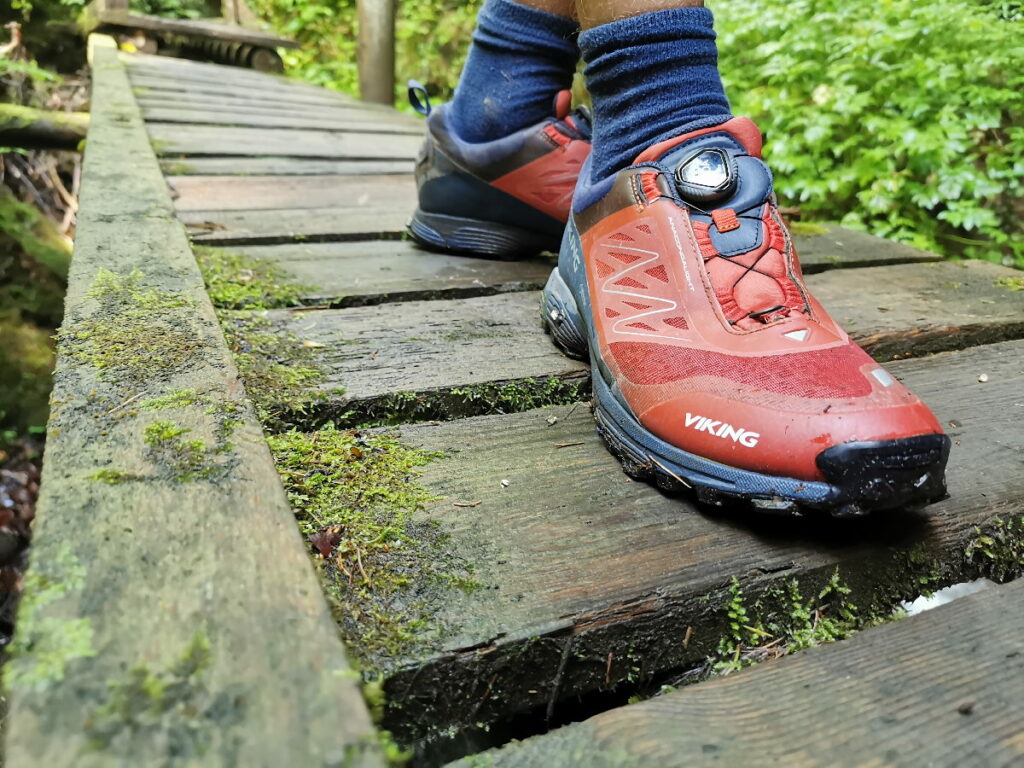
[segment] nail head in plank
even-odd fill
[[[477,566],[475,576],[485,587],[467,595],[453,592],[437,621],[447,627],[443,636],[398,662],[390,662],[386,689],[395,707],[392,725],[415,737],[444,728],[494,720],[547,703],[566,646],[571,650],[557,696],[564,698],[626,684],[639,664],[646,679],[702,663],[728,631],[725,614],[730,580],[737,576],[750,604],[767,588],[797,578],[804,595],[817,594],[838,565],[843,582],[854,590],[849,599],[865,613],[917,595],[922,577],[930,589],[975,577],[987,561],[964,556],[969,544],[994,518],[1020,516],[1022,491],[1018,480],[1024,433],[1006,418],[1008,403],[1018,402],[1023,379],[1024,342],[1010,342],[894,363],[890,369],[929,403],[954,440],[948,474],[951,497],[919,513],[885,514],[852,521],[783,518],[695,508],[687,496],[667,497],[646,483],[630,482],[595,433],[593,418],[583,405],[401,428],[403,441],[445,456],[428,467],[423,482],[442,498],[423,513],[446,527],[454,550]],[[978,371],[989,372],[989,383],[978,383]],[[691,627],[692,643],[682,642]]]
[[[94,112],[84,166],[75,255],[70,272],[63,334],[117,333],[124,312],[145,308],[143,326],[120,346],[119,360],[153,359],[152,365],[135,364],[136,375],[107,376],[89,357],[103,351],[65,338],[60,344],[30,568],[14,643],[22,648],[5,670],[10,705],[4,757],[10,765],[87,766],[126,765],[333,764],[352,758],[359,764],[380,765],[372,726],[260,431],[247,402],[181,226],[170,214],[170,201],[110,37],[90,37]],[[160,420],[190,431],[147,444],[146,428]],[[230,448],[219,434],[218,411],[233,420]],[[170,395],[177,407],[153,411],[145,401]],[[172,364],[175,340],[185,352]],[[174,440],[204,440],[183,448]],[[165,698],[149,699],[160,686]]]
[[[185,125],[149,123],[147,129],[159,155],[226,156],[272,156],[313,157],[325,159],[415,159],[423,138],[417,135],[388,135],[369,140],[365,135],[327,131]]]
[[[518,261],[508,261],[450,255],[423,250],[410,242],[384,240],[340,243],[301,243],[273,246],[238,246],[229,250],[278,264],[292,279],[306,287],[302,300],[310,304],[331,304],[342,307],[443,298],[464,298],[510,292],[536,290],[544,286],[553,266],[551,259],[540,257]]]
[[[559,768],[614,765],[686,767],[714,761],[727,765],[819,766],[840,763],[851,765],[1008,765],[1024,762],[1024,740],[1020,737],[1024,713],[1020,691],[1024,673],[1024,612],[1024,582],[1017,582],[972,595],[911,618],[864,631],[850,639],[763,664],[755,668],[604,713],[583,722],[457,762],[451,768],[486,765],[495,768]]]

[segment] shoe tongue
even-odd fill
[[[660,159],[674,149],[694,139],[712,134],[721,133],[726,134],[735,140],[745,149],[746,153],[754,157],[760,158],[763,144],[761,132],[753,121],[745,117],[738,117],[716,126],[701,129],[657,143],[643,151],[636,159],[634,164],[639,165],[650,163]]]

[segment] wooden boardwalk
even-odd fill
[[[859,624],[888,614],[901,599],[981,575],[1007,581],[1022,573],[1024,298],[1017,272],[987,263],[950,263],[924,252],[837,228],[795,237],[812,290],[867,350],[931,404],[954,441],[949,470],[950,497],[924,511],[843,522],[752,516],[706,509],[627,478],[593,431],[587,367],[560,355],[540,328],[539,291],[552,266],[550,258],[505,262],[426,253],[402,238],[415,193],[411,170],[423,125],[409,116],[268,75],[195,62],[117,53],[96,41],[96,88],[67,333],[95,314],[97,269],[127,276],[135,266],[158,290],[187,290],[205,334],[204,368],[162,368],[133,390],[83,374],[74,345],[63,342],[35,555],[59,552],[65,533],[109,506],[110,522],[84,530],[84,553],[98,564],[80,587],[39,609],[42,619],[92,617],[91,653],[67,661],[62,683],[14,688],[9,755],[61,754],[54,764],[73,764],[91,741],[85,698],[140,659],[171,666],[200,624],[239,657],[213,655],[210,686],[274,704],[217,721],[221,732],[192,757],[203,764],[328,764],[338,749],[374,765],[369,721],[315,588],[308,553],[324,576],[349,649],[387,700],[377,720],[428,765],[619,704],[721,656],[738,593],[759,627],[782,625],[797,592],[819,621],[855,604]],[[918,753],[939,764],[1008,764],[1024,760],[1020,619],[1015,584],[819,649],[655,699],[477,758],[485,765],[749,764],[763,757],[789,764],[914,764]],[[265,432],[298,427],[317,438],[328,425],[395,424],[402,442],[431,456],[419,480],[412,471],[402,480],[428,499],[408,525],[443,565],[472,579],[407,570],[396,606],[414,605],[415,631],[400,643],[370,643],[378,622],[330,590],[332,566],[284,526],[286,506],[184,241],[183,224],[193,244],[237,255],[236,282],[270,264],[294,284],[287,305],[259,315],[260,327],[288,350],[314,350],[320,381],[277,405]],[[230,399],[247,431],[230,466],[187,485],[153,473],[153,445],[137,436],[157,417],[122,405],[178,393],[202,378],[207,399],[180,417],[213,440],[219,428],[210,398]],[[109,532],[136,526],[145,509],[153,541],[177,542],[143,556],[164,570],[161,580],[135,592],[141,566],[118,566]],[[139,761],[152,731],[170,745],[179,727],[162,715],[148,731],[138,724],[105,742]],[[111,466],[138,476],[129,484],[100,486],[80,478]],[[110,400],[92,433],[71,434],[97,397]],[[384,588],[368,577],[361,582],[365,601]],[[289,467],[284,480],[293,494],[302,471]],[[229,325],[243,317],[221,307],[220,322]],[[157,630],[168,640],[147,651]]]

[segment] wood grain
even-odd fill
[[[312,91],[295,88],[285,85],[261,87],[258,92],[250,91],[247,97],[239,97],[239,86],[225,82],[211,82],[183,81],[173,76],[154,75],[141,73],[131,75],[132,88],[137,92],[141,91],[150,96],[168,95],[177,98],[207,97],[222,98],[226,100],[247,100],[255,102],[285,104],[291,105],[297,108],[306,107],[328,107],[349,104],[341,95],[326,90]]]
[[[387,207],[354,206],[323,208],[226,211],[217,210],[187,211],[181,213],[180,218],[186,225],[194,243],[213,246],[268,245],[292,242],[322,242],[382,239],[396,240],[402,238],[413,206],[388,205]]]
[[[157,155],[271,156],[312,157],[330,159],[414,159],[422,143],[422,136],[397,134],[378,137],[371,141],[359,134],[301,129],[289,130],[285,129],[182,125],[155,123],[147,123],[147,130],[156,147]]]
[[[500,768],[539,768],[657,766],[685,768],[714,761],[726,765],[779,765],[805,767],[837,765],[1016,765],[1024,762],[1024,705],[1019,694],[1024,680],[1024,611],[1024,581],[988,590],[902,621],[866,631],[849,640],[799,654],[634,705],[608,711],[589,720],[452,765]]]
[[[412,392],[425,397],[454,388],[494,381],[508,381],[577,375],[582,368],[561,356],[543,330],[539,317],[540,293],[530,292],[472,299],[428,301],[333,310],[296,315],[278,314],[300,338],[324,346],[328,401],[316,412],[326,419],[349,408],[363,408],[394,392]],[[890,266],[828,272],[807,277],[813,292],[869,353],[884,361],[898,355],[921,354],[1024,336],[1024,294],[995,286],[995,280],[1014,271],[980,261],[962,265],[947,263]],[[866,294],[876,298],[877,306],[863,302]],[[887,311],[877,309],[884,302]]]
[[[416,202],[415,184],[411,175],[347,175],[307,177],[301,176],[248,177],[230,176],[190,176],[168,177],[176,210],[180,212],[209,211],[215,210],[224,211],[325,208],[383,208],[393,204],[407,212]]]
[[[90,766],[328,765],[351,759],[362,765],[381,765],[369,718],[259,429],[245,397],[181,225],[177,222],[111,38],[93,36],[90,43],[93,80],[93,122],[86,151],[75,253],[70,275],[63,334],[75,334],[117,319],[110,303],[131,307],[142,298],[104,299],[90,292],[105,269],[130,281],[143,296],[171,296],[170,304],[147,314],[153,330],[173,328],[198,351],[175,367],[160,363],[137,380],[107,377],[65,341],[60,345],[42,486],[16,642],[26,648],[7,668],[10,706],[5,758],[8,765]],[[143,439],[146,427],[166,419],[212,447],[217,439],[213,404],[238,416],[229,447],[206,459],[215,471],[206,479],[183,480]],[[147,410],[145,400],[190,390],[201,400],[165,410]],[[171,354],[145,345],[147,330],[125,343],[122,357]],[[185,673],[182,659],[205,645],[206,663]],[[94,479],[96,471],[125,472],[128,478],[112,485]]]
[[[857,231],[835,226],[828,226],[822,234],[794,234],[793,241],[805,273],[809,274],[837,268],[882,266],[888,264],[933,262],[942,260],[939,255]]]
[[[234,175],[245,176],[268,175],[315,175],[406,174],[410,172],[411,164],[409,160],[325,160],[283,157],[192,157],[187,159],[164,159],[160,161],[161,167],[167,175]]]
[[[444,254],[424,250],[410,242],[380,240],[376,241],[317,243],[297,243],[273,246],[238,246],[229,250],[276,263],[296,281],[304,285],[303,300],[310,304],[329,304],[335,308],[395,302],[447,298],[464,298],[516,291],[538,290],[545,284],[552,267],[551,259],[540,257],[513,262]]]
[[[354,133],[387,134],[414,134],[422,136],[424,129],[422,124],[414,120],[382,119],[380,115],[358,113],[354,115],[346,112],[336,116],[320,114],[311,114],[305,111],[298,113],[284,111],[272,112],[267,110],[233,109],[192,106],[179,106],[172,104],[163,104],[159,106],[146,108],[143,113],[147,123],[176,123],[202,125],[221,125],[239,127],[332,130]]]
[[[474,562],[482,588],[469,594],[453,592],[439,620],[447,629],[390,671],[386,688],[395,707],[386,724],[413,738],[449,724],[462,727],[556,704],[587,692],[614,690],[702,663],[726,631],[729,582],[736,576],[750,606],[770,586],[794,578],[805,595],[816,594],[838,566],[855,604],[866,613],[918,595],[922,577],[930,588],[973,578],[984,569],[984,560],[965,558],[967,545],[990,520],[1020,514],[1024,435],[1006,413],[1020,411],[1024,342],[1009,342],[894,363],[890,370],[930,404],[954,441],[948,472],[950,498],[917,513],[879,515],[857,521],[773,517],[697,508],[686,496],[669,498],[645,483],[630,482],[596,435],[587,406],[554,408],[433,425],[402,427],[403,440],[445,455],[428,468],[425,481],[443,499],[428,508],[423,517],[442,522],[460,554]],[[978,383],[979,371],[988,373],[988,383]]]

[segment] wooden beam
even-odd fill
[[[5,679],[10,705],[5,752],[6,765],[75,766],[382,765],[371,722],[266,446],[228,351],[183,229],[178,222],[112,38],[91,37],[93,125],[85,155],[77,235],[60,338],[42,488],[33,533],[32,557]]]
[[[395,47],[395,20],[396,0],[357,0],[358,26],[359,24],[357,58],[361,99],[367,101],[392,105],[394,101],[395,71],[394,63]]]
[[[1024,596],[1024,583],[1018,582],[973,595],[908,619],[866,631],[844,642],[811,650],[636,704],[610,710],[583,722],[460,761],[449,768],[502,768],[592,766],[658,766],[668,768],[710,764],[807,766],[838,765],[1018,765],[1024,762],[1022,683],[1024,679],[1024,613],[1019,609]]]
[[[0,145],[32,149],[56,149],[77,150],[81,141],[85,138],[89,123],[89,115],[85,113],[42,110],[13,104],[0,104]]]

